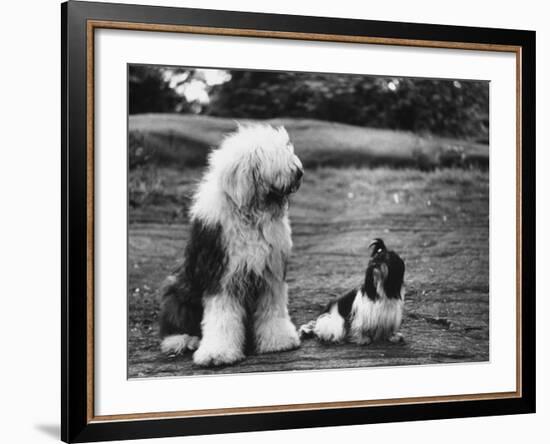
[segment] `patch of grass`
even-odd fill
[[[358,127],[344,124],[304,119],[294,119],[286,118],[263,121],[272,125],[283,125],[287,128],[296,150],[306,168],[314,168],[326,166],[342,167],[385,166],[403,168],[407,167],[428,170],[438,167],[450,167],[487,169],[489,152],[488,145],[426,135],[422,136],[408,132]],[[219,144],[225,134],[235,130],[236,122],[231,119],[202,116],[171,114],[144,114],[130,116],[129,123],[130,139],[140,140],[142,149],[139,156],[148,158],[157,165],[174,165],[181,168],[200,166],[204,165],[209,151]]]

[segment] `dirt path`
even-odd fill
[[[159,353],[156,321],[157,303],[155,291],[181,256],[187,234],[184,206],[192,189],[192,179],[197,178],[197,171],[186,174],[162,171],[164,194],[143,202],[130,212],[129,265],[130,269],[129,310],[129,377],[166,376],[200,374],[379,366],[485,361],[489,359],[488,226],[488,173],[476,171],[452,170],[422,172],[409,170],[323,169],[309,173],[291,208],[294,248],[288,274],[291,315],[297,326],[311,320],[328,300],[360,282],[367,262],[366,248],[371,237],[383,237],[388,245],[400,253],[406,262],[406,313],[402,328],[406,341],[403,345],[377,344],[366,347],[351,345],[328,346],[307,339],[296,351],[249,357],[240,365],[213,370],[194,367],[189,355],[172,358]]]

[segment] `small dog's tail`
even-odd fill
[[[315,319],[303,325],[299,328],[299,333],[300,339],[307,339],[315,337],[315,333],[314,332],[316,325],[317,320]]]

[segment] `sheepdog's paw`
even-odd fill
[[[397,332],[393,334],[387,339],[390,341],[390,342],[396,344],[404,342],[404,338],[402,334],[403,333]]]
[[[192,357],[195,364],[203,367],[214,366],[220,366],[233,364],[244,359],[245,357],[244,353],[240,350],[227,348],[214,348],[201,345]]]
[[[161,343],[161,352],[171,355],[177,355],[185,352],[189,350],[190,351],[196,350],[199,347],[200,341],[199,337],[186,334],[179,335],[174,335],[168,336],[163,339]]]
[[[268,328],[263,327],[261,332],[257,332],[257,349],[258,353],[266,353],[291,350],[300,347],[300,339],[297,330],[289,319],[284,319],[279,321],[272,321]]]

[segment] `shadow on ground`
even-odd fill
[[[35,429],[40,431],[41,432],[45,435],[56,440],[57,442],[60,438],[60,428],[59,424],[35,424]]]

